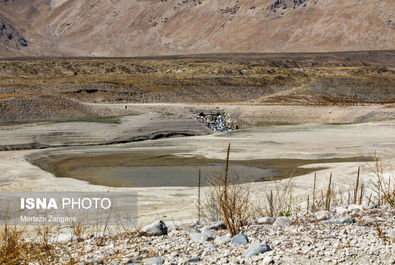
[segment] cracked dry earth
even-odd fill
[[[351,205],[347,208],[338,207],[330,212],[305,213],[292,217],[280,217],[272,224],[274,220],[270,218],[260,218],[252,224],[243,227],[243,237],[238,240],[229,237],[225,229],[220,229],[221,225],[216,225],[201,227],[197,223],[189,225],[175,227],[168,224],[168,234],[159,236],[143,236],[139,233],[125,234],[114,236],[105,236],[101,246],[97,245],[98,237],[91,235],[84,239],[75,240],[68,234],[61,237],[66,240],[57,243],[60,255],[67,264],[65,249],[79,258],[80,264],[253,264],[395,264],[394,244],[395,240],[395,209],[387,207],[363,207],[359,205]]]

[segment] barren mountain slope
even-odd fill
[[[25,37],[27,46],[18,45],[0,36],[0,55],[4,57],[25,55],[38,56],[126,56],[226,52],[282,52],[287,51],[296,52],[313,51],[366,50],[395,49],[395,4],[392,0],[242,0],[116,0],[0,0],[0,22],[14,31],[17,38]]]

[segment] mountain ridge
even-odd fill
[[[242,1],[228,0],[207,1],[203,0],[119,1],[79,0],[9,0],[0,2],[0,22],[13,29],[15,35],[25,40],[26,46],[14,46],[0,37],[0,57],[31,56],[52,56],[123,57],[210,53],[262,53],[385,50],[395,50],[395,4],[389,0],[352,0],[348,1],[332,0],[265,0],[261,1],[251,0]]]

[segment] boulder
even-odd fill
[[[159,220],[149,225],[143,227],[140,231],[143,235],[152,236],[156,236],[167,235],[168,231],[168,229],[166,225],[163,221]]]
[[[231,244],[245,244],[249,243],[248,237],[243,233],[240,233],[232,237],[231,242]]]
[[[264,243],[266,244],[260,244],[252,246],[249,248],[244,252],[244,256],[247,258],[249,258],[256,255],[267,252],[271,250],[268,244]]]
[[[260,224],[273,224],[275,222],[276,218],[272,217],[262,217],[258,219],[257,218],[257,223]]]
[[[275,223],[274,221],[273,226],[280,227],[282,228],[290,226],[292,224],[292,220],[290,218],[283,216],[281,217],[276,218]]]

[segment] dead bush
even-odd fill
[[[228,231],[232,236],[238,234],[240,231],[242,226],[246,224],[250,216],[250,211],[252,204],[250,200],[250,188],[249,184],[241,184],[241,178],[235,174],[230,173],[229,166],[230,144],[228,145],[225,168],[223,172],[215,174],[212,176],[207,177],[207,182],[209,183],[210,187],[205,204],[205,206],[209,206],[205,211],[207,216],[207,211],[212,219],[218,213],[219,217],[224,221]]]
[[[294,184],[291,177],[286,181],[280,181],[275,183],[274,188],[269,190],[265,192],[264,203],[257,206],[257,211],[260,216],[268,216],[272,217],[283,216],[288,216],[292,215],[294,194]]]
[[[386,204],[392,207],[395,207],[395,183],[394,178],[392,173],[385,174],[385,169],[388,168],[391,173],[392,169],[391,165],[385,163],[378,158],[375,153],[374,159],[375,157],[375,166],[371,170],[375,176],[370,180],[370,187],[372,191],[371,197],[370,197],[369,201],[373,200],[372,201],[379,205],[383,205]]]

